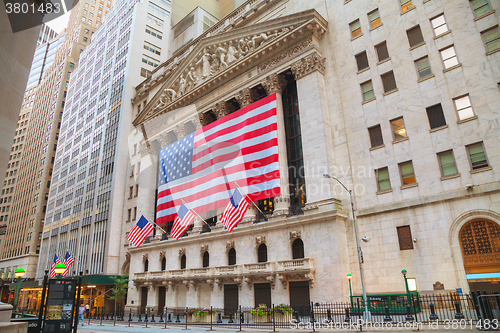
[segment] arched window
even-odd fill
[[[258,248],[258,262],[267,262],[267,247],[266,245],[262,243]]]
[[[476,273],[487,273],[500,270],[500,263],[498,259],[500,252],[500,226],[496,223],[492,221],[483,219],[479,219],[466,223],[461,230],[459,236],[464,263],[464,267],[467,274]]]
[[[202,267],[209,267],[209,252],[207,251],[205,251],[203,255],[203,260]]]
[[[292,258],[295,259],[300,259],[304,258],[304,246],[303,242],[300,238],[296,238],[292,244]]]
[[[236,252],[234,248],[231,248],[228,253],[228,265],[236,265]]]
[[[186,256],[187,255],[183,254],[180,259],[180,269],[185,269],[186,267]]]
[[[161,261],[161,270],[164,271],[166,270],[166,257],[163,257]]]
[[[149,262],[147,258],[144,262],[144,272],[148,272],[149,264]]]

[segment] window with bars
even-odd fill
[[[431,106],[427,108],[426,109],[427,114],[431,130],[432,129],[433,129],[441,127],[446,125],[446,122],[441,104],[436,104],[438,105]]]
[[[409,42],[410,48],[414,47],[420,44],[424,43],[424,38],[421,29],[419,25],[416,26],[406,31]]]
[[[376,169],[377,187],[378,191],[383,191],[391,189],[390,179],[389,176],[388,167],[384,167],[377,170]]]
[[[445,14],[442,14],[430,20],[431,21],[431,25],[435,36],[438,36],[448,31],[449,31],[444,15]]]
[[[374,99],[375,97],[373,89],[372,81],[371,80],[361,84],[361,88],[363,96],[363,101],[368,101]]]
[[[481,142],[470,145],[468,145],[467,148],[471,165],[472,170],[475,170],[487,167],[489,166],[486,155],[484,147],[482,142]]]
[[[370,128],[368,128],[370,139],[372,149],[373,148],[381,146],[384,144],[380,125],[377,125]]]
[[[492,11],[492,10],[491,6],[488,0],[471,0],[470,3],[472,7],[475,17],[479,17]]]
[[[375,9],[375,10],[369,13],[368,16],[370,22],[370,26],[372,29],[382,24],[380,17],[380,15],[378,9]]]
[[[420,79],[422,79],[432,75],[432,71],[430,65],[429,58],[426,56],[415,61],[415,64],[418,72],[419,78]]]
[[[496,26],[492,28],[482,32],[481,33],[487,52],[493,52],[499,50],[500,50],[500,33],[499,28],[500,27]]]
[[[403,186],[407,185],[416,184],[416,180],[412,163],[412,161],[406,161],[408,162],[400,163],[399,165],[401,177],[402,184]]]
[[[413,8],[412,1],[410,0],[400,0],[401,9],[403,13]]]
[[[393,134],[393,140],[395,141],[399,141],[404,139],[407,138],[407,133],[406,131],[404,122],[403,117],[399,117],[390,121]]]
[[[353,21],[350,25],[352,37],[353,38],[360,36],[362,33],[360,25],[360,23],[359,19],[354,21]]]
[[[453,45],[439,51],[445,68],[446,69],[450,68],[459,64],[455,50]]]
[[[386,41],[383,42],[375,46],[376,51],[377,53],[378,61],[381,62],[389,58],[389,54],[388,52],[387,45]]]
[[[359,71],[369,67],[368,59],[367,56],[366,51],[363,51],[355,56],[357,64],[358,70]]]
[[[463,120],[474,117],[474,112],[472,108],[470,100],[469,95],[468,95],[453,99],[457,111],[459,120]]]
[[[383,84],[385,94],[386,93],[394,90],[398,88],[397,87],[393,71],[391,71],[381,75],[382,82]]]
[[[405,225],[407,226],[403,226],[397,227],[397,231],[400,249],[401,250],[408,250],[413,249],[413,241],[411,233],[411,229],[409,225]]]
[[[458,173],[453,153],[452,149],[448,151],[442,152],[437,154],[438,156],[441,172],[442,176],[445,177],[457,174]]]

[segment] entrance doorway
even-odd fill
[[[140,310],[139,308],[140,313],[144,314],[145,313],[145,309],[147,305],[147,300],[148,288],[146,287],[141,287],[141,297]]]
[[[159,287],[158,292],[158,317],[164,310],[166,298],[166,288],[164,287]]]
[[[500,292],[500,226],[495,222],[485,219],[476,219],[465,224],[460,231],[459,238],[464,262],[464,266],[470,290],[474,291],[478,290],[490,292]]]
[[[229,313],[235,314],[238,308],[238,285],[236,284],[225,284],[224,287],[224,315],[229,315]]]
[[[289,282],[290,306],[296,311],[297,311],[299,316],[308,316],[310,313],[310,298],[309,281],[299,281],[295,282]]]
[[[271,300],[271,287],[270,283],[255,283],[254,286],[255,308],[261,304],[265,304],[269,309],[272,305]]]

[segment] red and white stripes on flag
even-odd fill
[[[143,242],[146,237],[154,230],[154,226],[150,223],[148,222],[144,216],[141,216],[141,217],[135,226],[131,229],[126,238],[128,240],[136,247],[139,247]]]
[[[60,261],[56,253],[54,256],[54,259],[50,269],[50,277],[53,278],[56,276],[55,267],[56,265],[60,263]]]
[[[68,250],[67,252],[64,259],[63,258],[63,262],[66,268],[65,269],[64,274],[63,272],[63,277],[64,277],[68,274],[70,270],[70,266],[74,263],[74,259],[73,258],[70,254]]]
[[[176,218],[175,218],[173,226],[171,230],[171,236],[178,240],[184,232],[188,229],[195,217],[195,216],[187,207],[183,202],[180,207]]]
[[[253,201],[280,195],[280,180],[278,158],[276,94],[272,94],[242,109],[232,113],[196,131],[160,150],[159,181],[157,208],[157,223],[164,223],[174,220],[183,200],[191,209],[199,214],[226,206],[236,182]]]
[[[238,223],[242,220],[245,213],[249,205],[246,199],[241,194],[236,187],[233,194],[230,199],[230,200],[223,213],[221,219],[221,223],[227,228],[230,233]]]

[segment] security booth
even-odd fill
[[[413,291],[408,294],[404,293],[376,294],[371,294],[367,295],[367,300],[369,304],[368,308],[371,313],[385,313],[385,307],[387,306],[390,314],[407,314],[407,305],[411,306],[412,312],[420,312],[421,308],[419,298],[419,294],[417,291]],[[364,310],[363,295],[355,295],[351,297],[351,314],[361,314]],[[409,297],[410,299],[411,305],[408,301]]]

